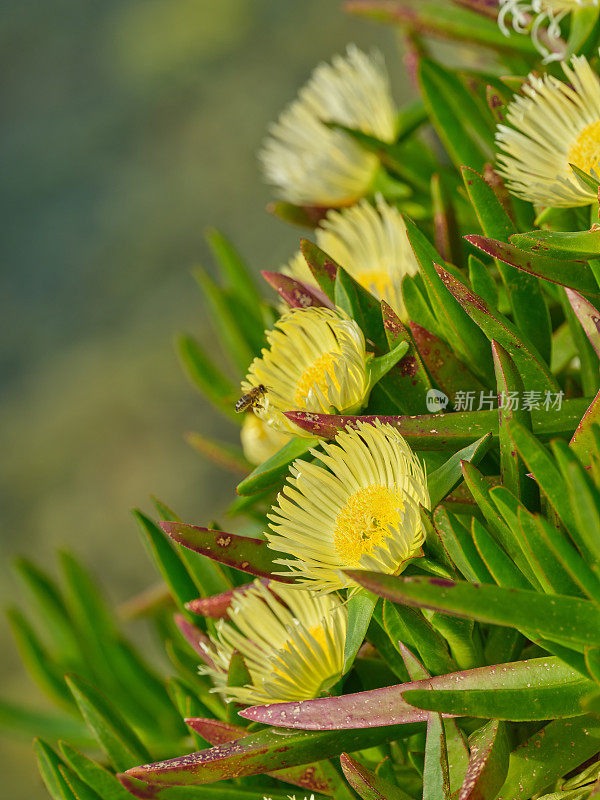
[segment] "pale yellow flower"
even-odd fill
[[[253,465],[260,465],[276,453],[290,440],[290,435],[279,431],[272,427],[254,413],[250,412],[246,416],[240,433],[242,448],[246,459]]]
[[[236,595],[228,612],[228,620],[219,620],[207,652],[214,666],[201,666],[201,673],[210,675],[217,690],[228,700],[248,705],[311,699],[327,692],[340,678],[343,665],[347,623],[347,609],[336,596],[320,596],[311,591],[271,581],[268,588],[256,580],[254,587],[241,595]],[[252,679],[251,683],[242,687],[227,686],[228,669],[232,655],[236,651],[241,654]]]
[[[560,22],[570,13],[578,9],[598,6],[600,0],[499,0],[500,8],[498,19],[499,26],[505,35],[510,35],[507,19],[514,30],[519,33],[530,33],[533,41],[539,52],[545,56],[545,61],[559,60],[562,56],[561,49],[550,50],[546,44],[559,42],[561,35]],[[541,40],[542,31],[546,34],[546,41]]]
[[[365,402],[370,387],[364,336],[357,323],[340,310],[335,311],[325,308],[310,307],[305,309],[296,308],[283,315],[267,335],[268,348],[262,349],[262,355],[253,361],[241,389],[244,393],[261,384],[267,389],[266,393],[254,410],[259,417],[280,431],[306,436],[311,436],[284,417],[284,411],[299,410],[329,413],[332,407],[340,413],[356,413]]]
[[[600,79],[584,57],[573,57],[571,66],[562,64],[570,86],[547,74],[540,78],[531,75],[522,90],[523,94],[515,96],[507,110],[508,125],[499,125],[496,138],[502,152],[498,157],[499,171],[511,191],[523,198],[539,205],[570,207],[585,205],[597,200],[597,193],[575,176],[568,164],[572,163],[593,177],[600,178]]]
[[[296,796],[294,795],[288,795],[288,800],[296,800]],[[314,800],[314,794],[311,794],[310,798],[305,797],[304,800]],[[272,798],[270,798],[264,797],[264,800],[272,800]]]
[[[294,795],[288,795],[288,800],[296,800],[296,796]],[[304,800],[314,800],[314,794],[311,794],[310,798],[305,797]],[[272,798],[270,798],[264,797],[264,800],[272,800]]]
[[[341,570],[358,568],[397,575],[425,540],[419,514],[419,504],[429,508],[429,497],[424,469],[401,434],[388,424],[359,422],[356,429],[339,433],[332,443],[323,443],[311,451],[317,462],[295,461],[290,470],[290,475],[268,517],[271,530],[266,534],[270,548],[286,555],[276,562],[288,568],[280,574],[289,576],[320,591],[333,591],[353,585]]]
[[[381,54],[376,51],[366,54],[353,45],[349,45],[345,56],[334,56],[331,64],[321,63],[313,72],[308,82],[300,91],[297,99],[286,108],[276,123],[272,124],[259,156],[267,182],[273,185],[281,198],[295,204],[327,207],[351,204],[367,193],[373,182],[380,162],[376,156],[368,152],[344,132],[330,128],[324,123],[333,122],[373,135],[386,142],[394,142],[397,128],[397,115],[391,95],[388,75]]]
[[[360,284],[381,300],[385,300],[403,320],[407,316],[401,289],[403,278],[407,275],[414,275],[420,269],[408,239],[405,224],[399,211],[379,196],[375,207],[364,199],[353,207],[339,211],[330,211],[316,230],[317,245],[345,269]],[[302,254],[298,252],[281,271],[310,285],[317,285]]]

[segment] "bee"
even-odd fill
[[[239,413],[260,405],[261,400],[267,392],[266,388],[263,384],[259,384],[251,389],[238,400],[235,405],[235,411]]]

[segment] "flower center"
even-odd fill
[[[355,275],[357,282],[380,299],[387,297],[391,288],[392,284],[389,272],[383,269],[369,270],[365,269],[357,272]]]
[[[306,408],[306,401],[310,390],[316,388],[320,389],[324,396],[327,397],[328,391],[328,377],[339,390],[340,387],[334,372],[334,365],[338,354],[334,352],[329,352],[321,356],[311,365],[305,369],[297,382],[294,397],[294,403],[296,407]]]
[[[568,156],[569,163],[572,163],[587,173],[590,173],[591,169],[596,167],[600,156],[600,119],[586,126],[580,133],[569,149]]]
[[[329,672],[323,669],[324,665],[331,666],[331,660],[324,662],[322,653],[327,654],[331,650],[323,625],[317,625],[305,628],[307,635],[302,634],[285,642],[272,659],[269,667],[273,673],[287,681],[292,680],[309,696],[317,697],[324,693],[339,680],[341,670],[334,668]],[[306,657],[311,664],[318,663],[321,667],[315,676],[315,670],[306,668]],[[300,646],[305,658],[290,660],[289,656],[293,656]],[[323,653],[316,647],[318,644]],[[289,669],[293,663],[294,669]]]
[[[374,484],[359,490],[350,496],[337,516],[333,536],[335,550],[344,563],[356,566],[363,555],[370,554],[376,545],[381,545],[390,534],[390,528],[397,528],[400,523],[400,514],[404,509],[403,493],[399,488]]]

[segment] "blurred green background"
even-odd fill
[[[54,564],[53,548],[67,546],[92,566],[112,600],[120,601],[157,581],[128,509],[137,504],[149,511],[148,495],[154,492],[187,520],[203,522],[218,517],[230,498],[234,478],[206,464],[183,442],[182,433],[194,429],[225,438],[234,435],[186,383],[172,348],[173,333],[184,329],[210,341],[200,296],[189,273],[194,264],[210,264],[203,229],[215,225],[232,238],[256,270],[277,268],[293,251],[302,232],[286,226],[263,211],[270,192],[261,182],[255,154],[268,123],[289,102],[314,65],[354,41],[365,48],[377,44],[386,55],[398,100],[403,95],[403,73],[392,32],[343,15],[338,0],[58,0],[53,3],[6,0],[1,26],[2,142],[4,268],[0,285],[5,333],[0,348],[3,471],[1,486],[3,516],[0,575],[4,605],[22,596],[9,570],[15,553],[24,553],[46,566]],[[46,798],[31,757],[31,743],[0,736],[4,794],[14,800]],[[41,697],[24,673],[3,620],[0,635],[2,696],[36,705]]]

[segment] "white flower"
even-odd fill
[[[571,207],[589,204],[597,199],[597,193],[576,177],[568,164],[572,163],[593,177],[600,178],[598,163],[600,156],[600,79],[584,57],[573,57],[571,68],[566,62],[563,66],[569,85],[547,74],[540,78],[531,75],[522,89],[523,95],[516,95],[507,110],[508,125],[499,125],[496,138],[502,152],[498,157],[499,171],[512,192],[538,205]]]
[[[405,224],[399,211],[378,195],[375,207],[364,199],[354,206],[340,211],[331,210],[316,231],[317,245],[345,269],[355,280],[379,299],[387,302],[401,319],[406,319],[406,313],[401,288],[404,275],[415,275],[419,267],[407,236]],[[281,271],[310,285],[317,285],[301,253],[297,253]]]
[[[276,123],[272,124],[259,156],[267,181],[273,185],[281,198],[295,204],[326,207],[352,204],[366,193],[373,182],[379,163],[376,156],[368,152],[344,132],[330,128],[324,123],[333,122],[373,135],[386,142],[394,142],[397,128],[396,112],[390,91],[389,80],[381,54],[376,51],[366,54],[353,45],[348,45],[346,56],[334,56],[331,64],[321,63],[313,72],[308,82],[300,91],[297,99],[286,108]]]
[[[314,794],[311,794],[310,798],[306,798],[305,796],[304,800],[314,800]],[[288,795],[288,800],[296,800],[296,799],[295,795],[292,796]],[[270,798],[264,797],[264,800],[272,800],[272,798]]]
[[[505,35],[510,35],[506,18],[510,15],[512,28],[519,33],[526,33],[531,32],[532,40],[540,53],[545,56],[545,61],[559,60],[563,55],[559,48],[549,50],[542,38],[542,32],[546,33],[548,43],[555,44],[560,40],[561,34],[560,23],[568,14],[577,9],[598,6],[600,0],[499,0],[500,8],[498,19],[499,26]]]
[[[215,666],[202,666],[200,671],[211,676],[217,690],[228,699],[248,705],[311,699],[329,690],[340,678],[343,665],[347,623],[347,609],[336,596],[319,596],[308,590],[272,581],[267,589],[260,581],[255,581],[254,587],[234,597],[228,613],[229,621],[219,620],[207,653]],[[252,682],[242,687],[227,686],[228,670],[232,655],[237,651],[242,655]]]
[[[356,429],[339,433],[332,443],[323,442],[312,451],[317,462],[295,461],[290,470],[290,475],[268,517],[271,531],[266,534],[270,548],[286,555],[278,561],[289,570],[281,573],[321,591],[333,591],[354,585],[341,571],[356,568],[397,575],[419,549],[424,538],[419,512],[419,503],[429,508],[429,496],[423,467],[399,432],[388,424],[359,422]]]

